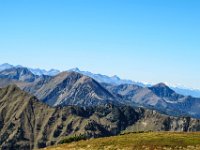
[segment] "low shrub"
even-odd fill
[[[80,135],[76,135],[68,136],[64,138],[60,141],[59,140],[59,144],[69,143],[78,141],[82,140],[86,140],[87,138],[87,136],[83,134],[83,136],[81,133]]]

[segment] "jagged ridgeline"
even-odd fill
[[[190,118],[180,118],[163,115],[153,110],[148,110],[140,108],[135,108],[127,106],[115,106],[110,104],[96,107],[83,108],[76,106],[70,106],[53,108],[41,102],[35,97],[21,90],[16,85],[11,85],[0,90],[0,141],[1,149],[27,149],[40,148],[55,144],[62,140],[65,136],[77,134],[84,134],[90,137],[97,137],[115,135],[119,134],[120,132],[141,131],[200,131],[200,124],[199,120]]]
[[[132,84],[119,84],[100,83],[92,78],[82,74],[73,71],[71,72],[62,72],[56,75],[57,76],[37,75],[33,74],[29,69],[21,67],[13,67],[0,72],[0,87],[4,87],[11,84],[15,84],[23,90],[37,97],[41,101],[51,106],[67,106],[72,105],[89,107],[87,106],[93,106],[109,104],[120,105],[127,105],[146,108],[153,109],[166,114],[176,116],[189,116],[197,118],[200,118],[200,98],[196,98],[189,96],[185,96],[178,94],[167,86],[165,84],[161,83],[151,87],[143,87],[138,85]]]
[[[95,137],[100,137],[116,135],[126,132],[151,131],[200,131],[200,120],[191,117],[199,118],[199,99],[188,96],[179,95],[164,84],[160,84],[147,88],[132,84],[126,84],[116,85],[105,83],[99,83],[95,80],[89,77],[76,72],[64,72],[60,73],[55,76],[40,75],[36,75],[26,68],[19,67],[4,70],[0,72],[0,141],[1,149],[28,149],[41,148],[59,143],[67,136],[79,135],[83,135],[88,138]]]

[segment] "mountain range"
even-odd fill
[[[15,85],[10,85],[4,88],[0,88],[0,149],[7,149],[24,150],[41,148],[59,143],[60,140],[67,136],[76,134],[77,135],[83,134],[87,137],[99,137],[116,135],[122,132],[147,131],[200,131],[200,120],[187,117],[174,117],[162,114],[154,110],[145,109],[137,107],[132,107],[123,105],[117,106],[110,104],[95,106],[86,108],[77,106],[53,107],[45,104],[33,96],[23,91]]]
[[[36,68],[28,68],[33,74],[41,76],[39,75],[46,75],[53,76],[59,73],[60,73],[60,71],[55,69],[51,69],[47,71],[48,70]],[[6,69],[15,68],[19,68],[24,66],[18,65],[16,66],[6,63],[3,64],[1,64],[0,67],[0,71],[2,71]]]
[[[92,138],[116,135],[128,132],[159,131],[182,131],[187,132],[200,131],[200,98],[196,98],[191,96],[185,96],[177,93],[172,89],[163,83],[161,83],[151,86],[146,86],[127,80],[122,80],[117,77],[111,77],[100,75],[96,75],[86,72],[82,73],[79,69],[60,72],[55,75],[36,74],[32,72],[30,68],[19,66],[9,68],[7,63],[0,72],[0,149],[18,149],[22,150],[43,148],[44,147],[57,144],[67,136],[76,135],[83,135],[88,138]]]
[[[130,80],[122,79],[119,77],[115,75],[115,76],[110,77],[105,75],[99,74],[95,74],[88,71],[82,71],[78,68],[72,68],[74,69],[70,69],[67,71],[72,71],[80,73],[90,77],[101,83],[105,83],[117,85],[124,84],[134,84],[144,87],[149,87],[153,85],[149,83],[137,82]],[[169,87],[178,93],[183,95],[188,96],[190,95],[194,97],[200,97],[200,89],[194,89],[185,87],[177,86],[170,86],[169,84]]]
[[[62,72],[54,76],[49,76],[45,75],[39,76],[32,73],[28,68],[20,67],[15,67],[13,68],[7,69],[0,72],[0,87],[5,87],[9,85],[14,84],[23,90],[37,97],[41,101],[53,107],[60,106],[70,106],[68,105],[76,106],[87,107],[111,104],[119,106],[122,105],[127,105],[135,107],[144,107],[144,108],[156,110],[162,113],[174,116],[190,116],[196,118],[200,118],[200,98],[196,98],[189,96],[185,96],[177,93],[166,85],[162,83],[149,87],[144,87],[134,84],[120,84],[120,85],[104,83],[100,83],[92,78],[82,74],[72,71],[68,71]]]
[[[71,71],[83,74],[84,75],[88,76],[94,79],[100,83],[105,83],[117,85],[124,84],[135,84],[144,87],[149,87],[153,85],[149,83],[137,82],[130,80],[122,79],[116,75],[111,77],[106,75],[99,74],[95,74],[88,71],[82,71],[78,68],[73,68],[71,69],[66,70],[70,72],[72,72]],[[183,95],[187,96],[200,97],[200,89],[194,89],[185,87],[177,86],[170,86],[170,85],[168,86],[176,92]],[[62,72],[56,69],[51,69],[48,71],[44,69],[36,68],[37,69],[32,68],[28,68],[33,74],[41,76],[42,75],[54,76]],[[7,69],[9,69],[15,67],[24,67],[20,65],[15,66],[7,63],[3,63],[5,64],[0,65],[0,71]]]

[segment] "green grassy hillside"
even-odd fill
[[[86,141],[73,142],[73,143],[59,145],[52,147],[45,148],[45,150],[64,150],[68,149],[77,150],[104,150],[102,149],[109,150],[156,150],[169,150],[173,150],[171,149],[180,150],[184,149],[189,150],[200,150],[200,133],[185,133],[163,132],[151,132],[149,133],[133,133],[117,136],[102,138],[86,140]]]

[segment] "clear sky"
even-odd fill
[[[200,0],[0,0],[0,63],[10,63],[16,65],[18,64],[30,67],[38,67],[47,69],[54,68],[65,70],[78,66],[81,70],[87,70],[96,73],[100,73],[110,75],[118,75],[123,78],[126,78],[138,81],[143,81],[155,83],[162,82],[167,82],[173,84],[179,84],[195,88],[200,88]]]

